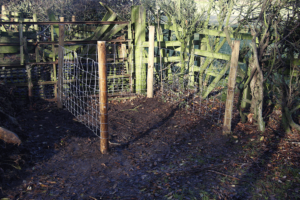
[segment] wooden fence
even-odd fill
[[[50,86],[53,94],[48,100],[53,101],[57,101],[57,69],[58,59],[57,61],[58,52],[57,48],[59,43],[56,31],[57,25],[66,25],[70,28],[66,30],[73,34],[66,35],[64,43],[66,45],[76,45],[80,46],[97,43],[97,38],[88,38],[92,35],[99,29],[99,25],[106,30],[112,27],[116,29],[107,32],[113,37],[116,33],[113,31],[118,31],[124,29],[124,27],[128,25],[128,22],[114,21],[92,21],[76,22],[74,15],[71,22],[66,22],[62,21],[58,22],[37,22],[35,13],[32,19],[24,19],[19,13],[9,12],[6,11],[4,6],[2,6],[0,26],[0,66],[3,70],[0,70],[0,81],[4,84],[22,89],[22,97],[27,94],[30,100],[34,96],[33,92],[33,88],[37,86],[43,88]],[[46,41],[42,41],[39,34],[45,32],[45,30],[41,30],[41,26],[48,26],[47,34],[50,34]],[[107,37],[106,41],[112,43],[127,43],[128,41],[123,37],[115,39],[111,39]],[[40,78],[44,75],[47,74],[47,79]],[[29,54],[35,53],[35,59]],[[38,76],[37,80],[33,80],[33,76]],[[4,59],[6,55],[10,57],[9,59]],[[114,27],[120,25],[122,29]],[[38,71],[39,74],[33,73],[33,71]],[[38,97],[46,98],[45,95]],[[108,16],[113,14],[107,13]],[[121,34],[125,34],[123,30]],[[25,89],[28,91],[24,93]],[[85,34],[79,34],[83,32]],[[91,27],[90,25],[95,25]]]
[[[128,30],[122,29],[117,32],[123,31],[123,35],[122,39],[103,39],[103,36],[100,40],[114,43],[118,42],[127,44],[126,50],[126,65],[134,67],[129,75],[134,82],[130,83],[136,87],[132,90],[138,93],[143,93],[147,88],[146,79],[147,72],[146,65],[148,62],[148,52],[144,49],[149,47],[149,42],[147,38],[146,11],[142,6],[133,6],[131,16],[131,21],[127,22],[122,22],[114,21],[116,18],[111,18],[113,21],[81,22],[76,22],[74,16],[71,22],[37,22],[35,14],[32,19],[22,19],[19,14],[13,13],[9,13],[2,8],[1,15],[5,22],[0,22],[1,28],[1,38],[9,38],[9,33],[12,39],[6,41],[0,40],[0,58],[11,48],[20,55],[18,62],[0,62],[0,66],[6,69],[26,69],[27,76],[25,81],[18,83],[7,81],[6,84],[11,84],[18,87],[28,87],[28,95],[32,97],[32,92],[30,92],[35,85],[41,86],[52,85],[54,94],[54,101],[57,97],[56,89],[57,85],[57,68],[58,60],[56,59],[57,51],[58,39],[55,35],[55,30],[59,24],[68,25],[81,32],[76,33],[71,37],[83,37],[78,33],[88,32],[82,35],[86,37],[94,34],[99,26],[90,27],[86,25],[102,25],[104,28],[102,32],[111,29],[110,27],[116,24],[128,26]],[[215,59],[230,61],[230,52],[226,54],[218,52],[225,43],[226,34],[222,31],[207,29],[196,32],[188,45],[193,44],[198,47],[193,50],[195,54],[212,60]],[[174,26],[164,24],[156,25],[156,35],[157,41],[154,42],[154,46],[163,48],[172,49],[176,51],[181,51],[181,42],[177,40],[173,40]],[[41,67],[46,66],[51,68],[51,77],[47,80],[31,81],[32,77],[32,66]],[[180,62],[180,56],[176,55],[167,55],[160,49],[161,59],[157,57],[153,58],[155,63],[169,63]],[[41,32],[38,26],[50,26],[50,41],[41,41],[36,32]],[[64,41],[64,45],[72,45],[95,44],[98,39],[92,37],[87,40],[80,40]],[[248,29],[230,37],[240,40],[251,40],[252,36],[248,33]],[[205,69],[205,63],[201,62],[197,62],[193,69],[193,76],[200,74],[201,70]],[[220,44],[218,48],[212,49],[210,48],[208,36],[211,37],[219,38]],[[35,62],[30,62],[29,55],[31,51],[35,52]],[[44,45],[51,45],[51,50],[42,47]],[[112,14],[103,18],[103,20],[108,20]],[[191,48],[188,48],[187,53],[191,53]],[[50,60],[46,57],[52,53]],[[111,35],[117,34],[111,30]],[[212,72],[209,76],[215,76]],[[2,28],[6,25],[7,29]],[[85,25],[82,27],[76,25]],[[244,62],[241,59],[239,63]],[[38,54],[42,51],[42,55]],[[12,31],[9,31],[10,27]]]

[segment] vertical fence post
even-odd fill
[[[73,33],[72,38],[75,36],[76,36],[76,34],[75,25],[72,25],[72,33],[73,31],[72,35]],[[74,15],[72,15],[71,21],[74,22],[76,22],[76,16]],[[77,26],[76,25],[76,27],[77,27]]]
[[[24,47],[25,56],[25,60],[27,75],[28,91],[28,96],[30,109],[32,109],[33,97],[33,87],[31,70],[31,66],[28,64],[29,60],[29,54],[27,46],[27,37],[24,37],[23,41]]]
[[[144,47],[142,47],[143,43],[144,42],[145,42],[146,19],[146,11],[144,7],[139,5],[140,6],[136,6],[132,7],[132,20],[134,24],[134,46],[135,44],[134,50],[134,54],[135,62],[134,60],[135,65],[135,69],[134,74],[135,74],[136,92],[140,94],[145,93],[146,87],[146,66],[143,62],[143,53]]]
[[[231,129],[232,113],[233,108],[234,94],[236,79],[237,69],[238,65],[239,51],[240,45],[240,41],[235,41],[232,50],[231,59],[230,70],[228,79],[228,83],[227,96],[225,108],[224,123],[223,130],[223,134],[229,134],[231,133]]]
[[[108,152],[109,145],[108,140],[109,135],[108,132],[108,113],[107,84],[107,80],[106,59],[106,48],[105,46],[106,42],[104,41],[98,41],[97,44],[98,58],[98,62],[99,82],[99,91],[100,111],[100,152],[104,154]]]
[[[20,17],[19,25],[19,29],[20,45],[20,65],[24,65],[24,51],[23,36],[23,27],[22,20]]]
[[[134,56],[133,51],[133,40],[132,27],[132,23],[133,22],[129,21],[128,28],[128,66],[129,70],[128,72],[130,75],[129,79],[130,91],[132,94],[133,90],[133,82],[132,78],[133,74],[133,54]]]
[[[63,106],[62,100],[63,94],[62,92],[63,88],[63,70],[62,72],[64,61],[63,63],[64,55],[63,51],[64,41],[64,24],[59,24],[59,44],[58,61],[58,80],[57,85],[58,91],[57,104],[58,108],[62,108]],[[64,18],[62,17],[60,17],[60,22],[63,22],[64,20]]]
[[[52,81],[57,81],[57,69],[55,62],[54,64],[52,66],[52,78],[51,76]],[[52,60],[54,63],[56,60],[56,50],[54,44],[52,44],[52,52],[53,56]],[[51,41],[54,42],[54,25],[51,25],[50,28]],[[57,99],[57,82],[54,85],[54,98]]]
[[[149,29],[149,45],[148,62],[148,66],[147,83],[147,97],[149,98],[153,98],[153,80],[154,62],[154,42],[155,26],[150,26]]]

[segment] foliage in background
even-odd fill
[[[65,20],[71,20],[72,15],[75,15],[77,21],[94,21],[101,20],[106,12],[105,8],[100,5],[98,0],[21,0],[3,0],[0,4],[6,6],[7,10],[22,13],[24,17],[32,16],[33,13],[37,13],[38,21],[48,21],[47,9],[52,9],[55,15],[65,17]],[[117,14],[123,18],[129,19],[130,15],[131,6],[138,4],[139,1],[135,0],[134,1],[126,0],[114,0],[112,1],[108,0],[104,0],[100,2],[102,2],[106,5],[113,9]]]
[[[266,0],[260,0],[256,1],[249,1],[247,9],[244,7],[239,8],[245,10],[245,14],[244,18],[238,22],[244,26],[248,26],[251,30],[252,38],[251,45],[252,57],[249,61],[249,66],[251,73],[244,77],[245,84],[243,86],[249,85],[251,89],[251,107],[250,112],[254,114],[254,118],[258,123],[258,129],[263,132],[265,128],[264,106],[266,98],[277,99],[277,103],[281,104],[283,116],[282,121],[286,131],[290,131],[290,126],[300,130],[300,126],[293,121],[291,114],[299,108],[299,95],[300,85],[296,82],[299,78],[299,64],[293,65],[291,60],[299,58],[299,50],[300,38],[298,34],[300,23],[299,17],[300,13],[297,7],[298,2],[293,0],[274,1]]]

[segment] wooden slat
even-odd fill
[[[34,46],[43,44],[46,45],[53,45],[51,44],[57,45],[60,43],[56,41],[42,41],[33,43],[28,42],[27,46]],[[66,41],[63,43],[68,44],[75,44],[73,45],[80,44],[96,44],[97,42],[97,40],[91,40],[87,41]],[[118,40],[112,39],[114,40],[108,40],[105,42],[112,43],[123,43],[132,41],[130,40]],[[0,46],[18,46],[21,44],[19,43],[0,43]]]
[[[24,25],[35,25],[33,24],[42,25],[73,25],[84,24],[89,25],[96,24],[103,25],[120,24],[129,24],[129,22],[123,21],[77,21],[75,22],[23,22]],[[18,22],[0,22],[0,25],[9,24],[14,24],[16,25],[20,23]]]

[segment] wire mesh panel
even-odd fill
[[[99,87],[99,75],[98,62],[96,62],[97,54],[90,54],[91,51],[97,52],[96,49],[96,45],[89,45],[83,48],[74,50],[63,48],[64,53],[63,66],[63,90],[61,99],[63,99],[63,104],[72,114],[76,116],[77,120],[85,124],[88,128],[92,130],[94,134],[100,137],[100,115],[101,117],[100,108],[99,95],[101,91]],[[106,44],[106,57],[107,61],[106,65],[107,75],[107,90],[108,96],[114,97],[117,96],[126,96],[133,95],[136,90],[136,74],[133,73],[137,70],[133,66],[134,63],[128,61],[128,46],[124,44]]]
[[[227,81],[226,77],[229,69],[225,67],[230,63],[227,61],[216,59],[212,60],[202,74],[199,71],[202,64],[209,58],[194,54],[195,53],[187,53],[183,54],[182,52],[164,48],[156,48],[155,53],[155,70],[154,77],[155,81],[154,83],[155,93],[161,97],[165,101],[174,102],[178,103],[179,107],[184,108],[189,112],[196,113],[202,116],[208,117],[218,123],[222,123],[221,118],[224,112],[224,102],[226,98]]]
[[[222,118],[225,108],[224,104],[226,99],[229,68],[230,64],[229,60],[216,59],[201,56],[194,53],[184,53],[173,49],[161,48],[155,47],[154,70],[154,94],[165,101],[178,104],[180,108],[183,108],[190,112],[206,117],[208,117],[216,123],[222,123]],[[91,54],[91,52],[96,52],[96,45],[89,45],[77,52],[72,50],[64,49],[64,64],[63,71],[64,89],[63,93],[64,97],[64,104],[77,118],[91,129],[96,135],[100,136],[99,111],[99,82],[97,57],[97,53]],[[107,72],[107,92],[109,96],[116,96],[141,95],[146,94],[147,74],[147,60],[148,48],[143,46],[138,47],[124,44],[106,44]],[[130,49],[136,49],[140,50],[139,57],[135,56],[136,51],[130,51]],[[205,69],[201,68],[207,62]],[[228,51],[228,48],[223,51]]]
[[[63,97],[62,97],[64,106],[75,116],[76,116],[77,120],[85,124],[88,128],[92,130],[94,134],[100,137],[100,122],[99,97],[99,84],[98,63],[94,60],[89,58],[85,58],[78,56],[76,52],[65,48],[63,48],[64,53],[63,76]]]

